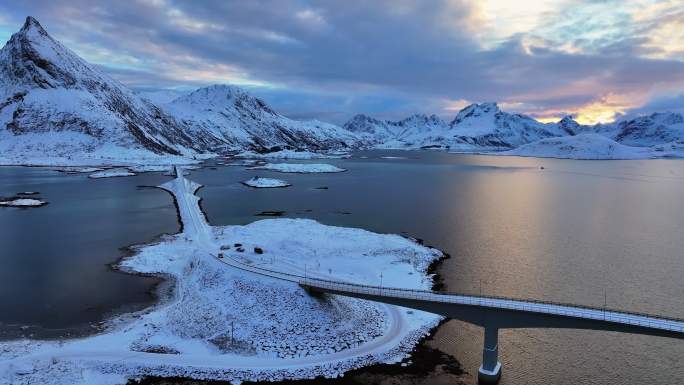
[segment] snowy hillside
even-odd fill
[[[361,114],[355,116],[342,127],[362,137],[365,142],[381,148],[417,149],[423,147],[443,147],[448,128],[448,124],[435,115],[416,114],[400,121],[380,120]]]
[[[230,149],[268,150],[274,147],[287,147],[310,150],[326,150],[359,147],[361,143],[355,135],[335,125],[317,121],[296,121],[283,116],[273,110],[263,101],[251,95],[239,87],[224,85],[215,85],[199,89],[175,100],[164,107],[196,133],[207,133],[217,140],[223,142]]]
[[[157,107],[99,71],[51,37],[34,18],[28,17],[22,29],[13,35],[0,52],[0,163],[77,163],[84,158],[86,163],[100,163],[99,159],[127,159],[134,163],[138,160],[171,155],[191,155],[204,144],[199,138],[190,137],[184,128]]]
[[[637,159],[650,158],[655,156],[651,149],[627,146],[616,142],[599,134],[579,134],[581,135],[572,136],[548,138],[535,142],[523,145],[515,149],[503,152],[498,152],[499,155],[507,155],[560,158],[585,159]]]
[[[654,113],[648,116],[642,116],[631,120],[620,122],[617,127],[618,131],[615,139],[619,142],[627,145],[644,147],[665,144],[673,142],[684,142],[684,118],[681,114],[675,113]]]

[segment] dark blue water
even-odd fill
[[[158,189],[140,189],[137,185],[156,185],[170,178],[156,174],[147,174],[128,178],[88,179],[87,174],[69,175],[41,168],[16,168],[0,167],[0,196],[11,196],[22,191],[37,191],[49,204],[43,207],[26,209],[0,207],[0,336],[7,338],[23,334],[38,337],[54,337],[83,332],[112,313],[141,309],[152,304],[155,299],[152,290],[158,279],[113,272],[109,265],[125,255],[124,246],[149,241],[162,233],[176,233],[179,227],[174,206],[170,195]],[[21,331],[20,326],[31,326],[28,330]]]

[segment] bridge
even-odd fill
[[[502,366],[498,359],[498,333],[500,329],[513,328],[562,328],[599,330],[684,339],[684,320],[653,315],[569,304],[489,296],[477,296],[357,284],[286,273],[255,266],[241,262],[227,255],[220,257],[208,236],[210,232],[197,203],[198,199],[194,194],[199,185],[186,179],[181,169],[176,167],[176,179],[159,187],[169,190],[176,198],[183,226],[190,227],[184,231],[202,244],[220,261],[232,267],[257,274],[296,283],[308,291],[357,298],[429,312],[470,323],[482,327],[484,332],[484,341],[481,365],[478,372],[480,383],[497,383],[501,375]]]

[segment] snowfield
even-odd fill
[[[426,273],[428,265],[443,253],[399,236],[378,234],[359,229],[335,227],[304,219],[268,219],[241,226],[210,227],[197,206],[199,199],[194,193],[200,186],[181,177],[161,186],[175,195],[183,225],[183,233],[163,237],[158,243],[137,247],[136,254],[120,263],[120,268],[128,272],[160,274],[171,278],[175,285],[172,298],[156,307],[143,312],[114,319],[106,332],[92,337],[61,341],[20,340],[0,343],[0,383],[61,385],[66,384],[124,384],[128,379],[149,375],[240,381],[259,381],[338,376],[351,369],[380,362],[395,362],[405,357],[416,343],[441,320],[439,316],[366,301],[329,295],[312,296],[295,283],[252,273],[236,267],[231,261],[314,277],[341,279],[356,283],[379,284],[381,272],[384,286],[429,289],[432,280]]]
[[[15,199],[4,200],[0,200],[0,206],[11,207],[36,207],[41,206],[47,204],[47,202],[38,199],[28,198],[13,198]]]
[[[347,170],[328,164],[310,164],[288,163],[267,163],[260,166],[252,167],[249,169],[259,169],[268,170],[286,173],[330,173],[343,172]]]
[[[255,188],[279,188],[291,186],[288,182],[281,180],[277,179],[258,177],[256,176],[246,181],[241,182],[247,186]]]
[[[616,142],[599,134],[582,134],[574,136],[549,138],[523,145],[513,150],[492,154],[499,155],[509,155],[539,157],[567,158],[578,159],[638,159],[651,158],[655,156],[652,150],[648,148],[627,146]]]

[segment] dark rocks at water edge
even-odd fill
[[[287,212],[283,211],[263,211],[254,215],[256,216],[265,216],[278,217],[282,216]]]

